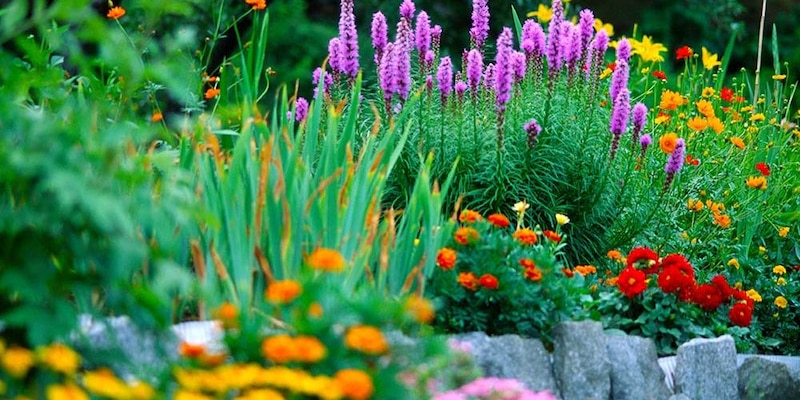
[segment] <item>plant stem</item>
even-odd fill
[[[763,42],[764,29],[767,0],[763,0],[761,16],[760,20],[759,33],[758,45],[757,58],[757,62],[755,74],[755,82],[753,100],[753,107],[755,110],[759,96],[759,88],[760,84],[759,77],[761,65]]]

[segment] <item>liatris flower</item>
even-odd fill
[[[631,55],[631,47],[630,43],[627,39],[623,38],[617,42],[616,56],[619,63],[620,59],[628,63]]]
[[[474,102],[477,98],[478,88],[483,70],[483,60],[481,52],[477,49],[473,49],[468,52],[466,59],[466,73],[469,84],[472,97]]]
[[[540,24],[530,19],[528,19],[523,26],[522,40],[521,47],[526,56],[527,66],[531,71],[537,81],[541,78],[543,69],[543,59],[546,49],[546,36]]]
[[[666,192],[669,188],[673,180],[676,173],[682,168],[685,154],[685,142],[683,138],[679,138],[676,143],[676,146],[674,150],[671,154],[665,166],[666,179],[664,184],[663,191]]]
[[[548,65],[552,82],[563,65],[563,60],[560,56],[560,50],[561,30],[559,26],[564,22],[564,10],[561,0],[554,0],[552,4],[552,16],[548,26],[548,34],[547,51]]]
[[[589,46],[594,34],[594,16],[592,11],[588,9],[583,9],[579,15],[579,26],[581,41],[582,52],[581,57],[582,61],[586,61]]]
[[[481,49],[488,37],[489,27],[489,20],[490,16],[489,13],[488,0],[473,0],[472,22],[472,26],[469,32],[470,34],[470,43],[472,49]]]
[[[511,55],[511,66],[513,73],[514,83],[520,83],[524,79],[526,72],[526,57],[524,53],[515,51]]]
[[[358,74],[359,68],[359,63],[358,40],[355,22],[354,9],[354,0],[341,0],[341,6],[339,24],[339,35],[341,42],[340,46],[341,54],[341,66],[342,70],[351,80],[355,79]]]
[[[308,114],[309,108],[309,104],[306,99],[302,97],[298,97],[295,103],[295,119],[297,122],[301,122],[305,120]]]
[[[527,142],[530,148],[532,148],[535,146],[538,136],[541,132],[542,128],[536,120],[537,119],[532,119],[524,125],[524,129],[527,135]]]
[[[442,32],[442,28],[439,24],[432,26],[431,33],[431,46],[434,56],[439,53],[441,38]]]
[[[456,94],[458,98],[459,103],[463,103],[465,93],[468,87],[468,85],[463,80],[457,79],[456,84],[455,82],[454,89]]]
[[[320,82],[320,78],[323,74],[323,71],[321,67],[317,67],[314,71],[312,75],[312,82],[315,88],[313,98],[316,99],[317,97],[317,88]],[[325,96],[329,96],[331,88],[333,84],[333,78],[330,73],[324,72],[323,94]]]
[[[415,8],[415,3],[411,0],[404,0],[401,4],[399,9],[401,17],[406,19],[410,21],[414,18]]]
[[[587,72],[591,74],[590,79],[596,79],[604,60],[604,56],[607,50],[609,42],[609,37],[605,29],[598,31],[590,45],[590,49],[591,55],[589,60],[587,60]]]
[[[491,90],[494,88],[496,79],[496,68],[494,63],[490,63],[484,68],[483,78],[483,82],[485,90]]]
[[[643,130],[647,120],[647,107],[643,103],[639,102],[633,107],[632,112],[632,123],[633,127],[632,134],[632,144],[635,146],[639,139],[639,135]]]
[[[450,57],[443,57],[440,61],[436,76],[438,88],[441,93],[441,99],[443,108],[446,105],[447,99],[452,90],[453,80],[452,63]]]
[[[426,90],[429,96],[432,92],[433,88],[433,77],[430,75],[426,75]]]
[[[511,90],[513,78],[513,72],[511,69],[511,59],[513,42],[511,29],[506,27],[499,36],[497,42],[497,53],[495,59],[495,68],[496,74],[495,91],[496,97],[495,106],[499,114],[504,113],[506,104],[510,99]]]
[[[334,76],[338,74],[343,73],[342,64],[342,48],[341,41],[339,37],[335,37],[329,40],[328,50],[329,58],[328,63],[332,69]]]
[[[626,131],[630,113],[630,95],[627,88],[623,88],[619,93],[614,102],[610,124],[610,130],[613,136],[610,153],[610,158],[614,159],[619,145],[619,141],[622,135]]]
[[[379,64],[388,43],[388,27],[386,17],[379,11],[375,13],[374,12],[371,27],[371,36],[373,47],[375,50],[375,54],[374,59],[376,64]]]
[[[571,78],[572,80],[576,73],[577,65],[582,56],[583,52],[581,33],[580,27],[566,23],[563,25],[568,27],[569,45],[565,54],[565,62],[567,63],[570,80]]]
[[[403,101],[407,98],[410,91],[411,83],[411,72],[410,53],[414,47],[411,42],[413,39],[413,34],[411,31],[410,19],[403,18],[398,22],[397,31],[397,37],[394,44],[393,62],[394,66],[392,74],[395,82],[397,93]],[[407,9],[406,3],[410,3],[413,11],[413,3],[407,0],[401,5],[401,15],[404,7]]]
[[[379,84],[383,94],[387,115],[390,114],[391,108],[391,100],[396,90],[396,82],[394,78],[395,65],[394,54],[394,43],[388,43],[382,58],[379,64]]]
[[[426,72],[428,69],[432,68],[435,56],[435,52],[429,50],[429,51],[425,52],[425,53],[422,59],[422,73]]]
[[[609,89],[610,97],[614,102],[621,90],[628,86],[629,74],[629,69],[627,61],[619,59],[618,58],[616,68],[612,74],[612,77]]]
[[[421,59],[426,52],[430,50],[431,42],[431,30],[430,19],[428,15],[425,11],[421,11],[418,15],[416,20],[415,35],[415,46],[419,54]]]

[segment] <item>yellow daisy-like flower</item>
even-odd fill
[[[777,265],[773,267],[772,271],[774,274],[781,275],[785,274],[787,272],[784,266],[782,265]]]
[[[706,70],[710,70],[721,65],[721,61],[718,60],[718,55],[714,53],[710,53],[706,47],[702,47],[702,61],[703,65]]]
[[[715,89],[710,87],[704,87],[701,93],[701,97],[708,98],[714,95],[715,93]]]
[[[779,227],[778,229],[778,233],[780,237],[784,238],[787,237],[788,233],[789,233],[790,229],[789,227]]]
[[[693,117],[687,121],[687,126],[694,130],[698,132],[705,130],[708,126],[708,121],[702,117],[696,116],[694,117]]]
[[[569,217],[563,214],[557,213],[555,216],[557,224],[562,226],[569,223],[570,221]]]
[[[724,131],[725,127],[724,124],[721,120],[721,119],[715,116],[710,116],[712,117],[708,117],[708,127],[712,129],[714,132],[718,134]]]
[[[728,266],[732,266],[737,269],[741,268],[740,267],[740,264],[738,260],[735,258],[731,258],[727,263]]]
[[[70,383],[71,384],[58,385],[54,384],[47,387],[46,392],[46,398],[49,400],[89,400],[89,396],[79,387]]]
[[[757,189],[765,190],[767,187],[767,182],[765,177],[763,176],[751,176],[747,178],[746,183],[747,186],[752,188]]]
[[[666,52],[667,48],[662,44],[653,42],[650,36],[644,35],[641,41],[633,39],[628,39],[631,45],[632,53],[639,56],[644,62],[662,62],[664,59],[661,53]]]
[[[744,141],[741,138],[737,137],[731,137],[730,140],[732,144],[733,144],[740,149],[744,150],[746,146],[745,145]]]
[[[38,349],[37,354],[40,361],[50,369],[67,375],[71,375],[75,373],[80,365],[81,359],[77,353],[67,346],[63,344],[58,343]]]
[[[781,286],[785,286],[787,283],[786,279],[782,277],[781,277],[777,279],[776,284],[776,285]]]
[[[545,5],[540,3],[536,11],[529,12],[526,16],[529,18],[536,18],[541,23],[545,23],[549,22],[552,18],[553,13],[551,8]]]
[[[749,289],[746,293],[748,297],[754,301],[755,302],[762,302],[762,298],[760,294],[754,289]]]
[[[10,375],[16,378],[21,378],[25,376],[30,368],[34,366],[35,360],[34,353],[27,349],[20,347],[12,347],[7,349],[0,357],[0,366]]]
[[[765,121],[765,115],[762,113],[758,113],[753,115],[749,118],[750,123],[751,122]]]
[[[779,296],[775,298],[774,303],[777,307],[784,309],[787,307],[788,303],[787,299],[786,298],[782,296]]]
[[[696,102],[697,111],[707,118],[711,118],[715,116],[714,105],[706,99],[702,99]]]

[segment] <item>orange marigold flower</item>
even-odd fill
[[[714,116],[707,118],[708,127],[710,127],[714,132],[718,134],[722,132],[725,128],[724,124],[721,119],[715,116]]]
[[[615,261],[619,261],[622,259],[622,255],[620,251],[616,250],[609,250],[607,253],[607,257]]]
[[[662,135],[659,139],[659,145],[661,149],[664,153],[671,154],[674,150],[677,144],[678,137],[675,133],[671,132]]]
[[[570,278],[574,277],[574,272],[572,269],[568,268],[562,268],[562,272],[566,277]]]
[[[561,235],[553,231],[549,230],[544,230],[543,234],[546,238],[556,243],[558,243],[562,240]]]
[[[765,177],[763,176],[749,176],[746,181],[746,185],[752,188],[765,190],[767,187],[767,182]]]
[[[527,258],[524,258],[520,259],[519,263],[523,268],[527,269],[532,268],[536,268],[535,262],[531,259]]]
[[[274,363],[281,364],[293,361],[297,355],[297,349],[294,341],[290,336],[281,334],[265,338],[262,342],[261,351],[262,354],[265,358]]]
[[[699,132],[705,130],[708,126],[708,121],[702,117],[696,116],[694,117],[693,117],[687,121],[687,126],[688,126],[692,129]]]
[[[372,326],[362,325],[358,325],[349,328],[345,335],[345,343],[346,347],[368,354],[375,355],[385,354],[388,350],[388,344],[384,336],[380,330]]]
[[[575,271],[585,277],[585,276],[596,273],[596,267],[592,265],[579,265],[574,268]]]
[[[302,292],[302,287],[299,282],[292,280],[277,280],[270,283],[269,284],[265,292],[265,298],[272,303],[281,304],[289,303],[299,296]]]
[[[448,270],[452,269],[455,265],[457,260],[457,254],[455,250],[446,247],[439,250],[436,257],[437,265],[444,270]]]
[[[371,398],[374,392],[374,385],[371,376],[362,370],[354,369],[344,369],[339,371],[334,375],[334,379],[343,395],[352,400],[365,400]]]
[[[490,274],[483,274],[478,280],[478,284],[486,289],[495,290],[499,287],[499,281],[494,275]]]
[[[327,349],[321,341],[315,337],[311,336],[299,336],[293,339],[296,353],[296,360],[301,362],[310,363],[316,363],[323,359],[327,354]]]
[[[679,93],[668,90],[663,90],[660,102],[659,107],[664,110],[676,110],[680,106],[684,105],[688,101],[683,97]]]
[[[487,219],[488,222],[493,225],[500,228],[506,228],[510,226],[510,222],[508,218],[504,215],[500,213],[496,213],[488,216]]]
[[[475,223],[482,220],[481,214],[473,210],[465,209],[460,213],[459,217],[459,221],[463,223]]]
[[[345,266],[345,259],[338,250],[326,248],[317,248],[307,258],[306,262],[311,268],[319,270],[335,272],[342,271]]]
[[[106,15],[107,18],[117,20],[126,14],[126,10],[123,7],[119,6],[115,6],[110,9]]]
[[[220,93],[220,89],[216,88],[210,88],[208,89],[207,89],[204,95],[205,99],[211,99],[219,95]]]
[[[704,116],[708,118],[714,117],[715,115],[714,107],[712,103],[705,99],[698,100],[696,103],[697,110]]]
[[[731,222],[731,218],[727,215],[723,214],[714,214],[713,217],[714,221],[713,223],[719,226],[724,229],[729,227]]]
[[[468,245],[473,244],[479,240],[480,236],[477,230],[471,227],[459,227],[455,233],[454,238],[459,244],[464,245]]]
[[[731,137],[730,140],[732,144],[733,144],[740,149],[744,150],[745,148],[745,144],[743,140],[741,138],[737,137]]]
[[[435,316],[435,311],[433,306],[429,300],[423,297],[413,294],[406,299],[406,309],[417,322],[426,324],[432,322]]]
[[[477,290],[478,284],[478,278],[471,271],[466,273],[459,273],[457,278],[457,282],[463,287],[469,290],[473,291]]]
[[[521,243],[524,245],[532,245],[538,243],[538,238],[535,232],[528,228],[519,229],[513,233],[513,238],[517,239]]]
[[[35,363],[35,356],[32,351],[21,347],[15,346],[7,349],[0,354],[0,366],[11,376],[15,378],[23,378],[34,365]]]
[[[529,268],[525,268],[524,274],[525,278],[530,280],[534,282],[538,282],[539,281],[543,278],[543,274],[541,270],[537,267],[533,267]]]

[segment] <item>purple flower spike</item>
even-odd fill
[[[612,75],[611,84],[610,82],[609,92],[611,99],[616,99],[618,95],[622,89],[628,87],[629,74],[629,70],[628,63],[623,60],[618,60],[616,68]]]
[[[496,68],[494,63],[491,63],[485,66],[483,77],[484,87],[488,90],[493,90],[495,85],[496,79]]]
[[[295,119],[297,122],[301,122],[305,120],[308,114],[309,108],[309,104],[306,99],[302,97],[298,97],[295,103]]]
[[[468,52],[466,59],[466,72],[467,78],[473,99],[475,99],[477,95],[477,91],[483,71],[483,59],[480,51],[476,49],[473,49]]]
[[[323,71],[321,67],[317,67],[314,71],[312,75],[312,82],[315,88],[313,97],[316,99],[317,97],[317,88],[319,84],[320,78],[323,74]],[[329,95],[331,88],[333,84],[333,78],[330,73],[324,72],[323,95]]]
[[[615,157],[619,144],[619,140],[626,130],[630,113],[630,95],[627,88],[623,88],[618,95],[614,102],[610,124],[610,130],[613,136],[610,154],[611,160]]]
[[[570,26],[569,31],[569,49],[566,54],[565,61],[569,64],[570,72],[574,72],[575,66],[582,56],[583,50],[580,26],[567,25]]]
[[[426,69],[431,68],[433,65],[435,55],[433,51],[427,51],[424,56],[423,59],[423,64]]]
[[[473,0],[472,22],[472,26],[469,32],[471,41],[472,48],[480,49],[484,44],[488,37],[489,29],[489,19],[490,17],[488,4],[488,0]]]
[[[535,54],[543,54],[546,47],[546,36],[543,29],[540,24],[530,19],[525,22],[523,26],[522,35],[522,41],[521,48],[529,57]]]
[[[581,43],[582,48],[586,51],[593,37],[594,33],[594,16],[592,11],[588,9],[585,9],[580,12],[579,17],[579,27],[580,31]]]
[[[512,70],[513,72],[514,82],[517,83],[521,82],[524,78],[526,73],[526,57],[524,53],[515,51],[512,52],[511,63]]]
[[[542,132],[542,128],[536,120],[537,119],[532,119],[527,123],[523,127],[526,132],[527,136],[527,141],[530,148],[534,147],[536,143],[538,135]]]
[[[421,11],[418,15],[416,21],[415,43],[417,51],[420,55],[424,55],[430,49],[431,43],[431,30],[430,19],[428,15],[425,11]]]
[[[406,19],[410,21],[414,18],[415,8],[415,3],[411,0],[404,0],[401,4],[399,9],[401,17]]]
[[[341,59],[342,64],[341,67],[344,73],[351,79],[355,79],[359,71],[359,57],[358,40],[355,22],[354,9],[354,0],[341,0],[341,7],[339,25],[339,34],[341,42],[341,48],[342,52]]]
[[[609,37],[607,32],[603,29],[598,32],[595,36],[592,46],[595,51],[601,54],[604,54],[608,48],[609,42]]]
[[[459,103],[463,102],[464,98],[464,96],[468,88],[468,85],[462,80],[458,80],[455,84],[454,89],[456,94],[458,98]]]
[[[452,63],[450,57],[443,57],[440,61],[436,76],[438,87],[441,93],[442,104],[445,105],[448,97],[452,91],[453,81]]]
[[[560,27],[564,22],[564,11],[562,2],[559,0],[554,0],[552,3],[552,16],[548,26],[547,54],[548,62],[548,66],[550,69],[550,74],[553,75],[563,66],[563,62],[561,50],[562,31]]]
[[[331,68],[334,73],[343,73],[342,64],[342,50],[341,41],[339,37],[335,37],[330,39],[328,47],[329,56],[329,60],[328,62]]]
[[[623,38],[618,41],[617,46],[616,55],[618,61],[622,60],[623,61],[628,62],[630,58],[631,54],[631,48],[630,44],[628,40]]]
[[[643,154],[649,146],[653,143],[653,140],[650,134],[643,134],[639,140],[641,146]]]
[[[382,58],[379,64],[379,83],[385,100],[390,101],[396,90],[396,86],[394,76],[395,65],[394,64],[394,56],[393,43],[388,43]]]
[[[497,53],[495,59],[496,80],[495,85],[495,92],[496,96],[495,107],[499,114],[504,113],[506,105],[510,99],[512,83],[513,83],[513,74],[511,60],[513,41],[512,33],[510,28],[505,27],[501,33],[497,40]]]
[[[684,162],[685,152],[685,142],[683,138],[679,138],[676,143],[675,148],[671,154],[665,167],[665,172],[668,174],[674,174],[678,172],[682,167]]]
[[[638,134],[642,132],[647,121],[647,107],[643,103],[639,102],[633,108],[632,113],[632,117],[633,131],[638,138]]]
[[[371,37],[373,46],[375,50],[375,62],[379,64],[388,43],[388,27],[386,17],[380,11],[373,14],[373,17],[371,25]]]

